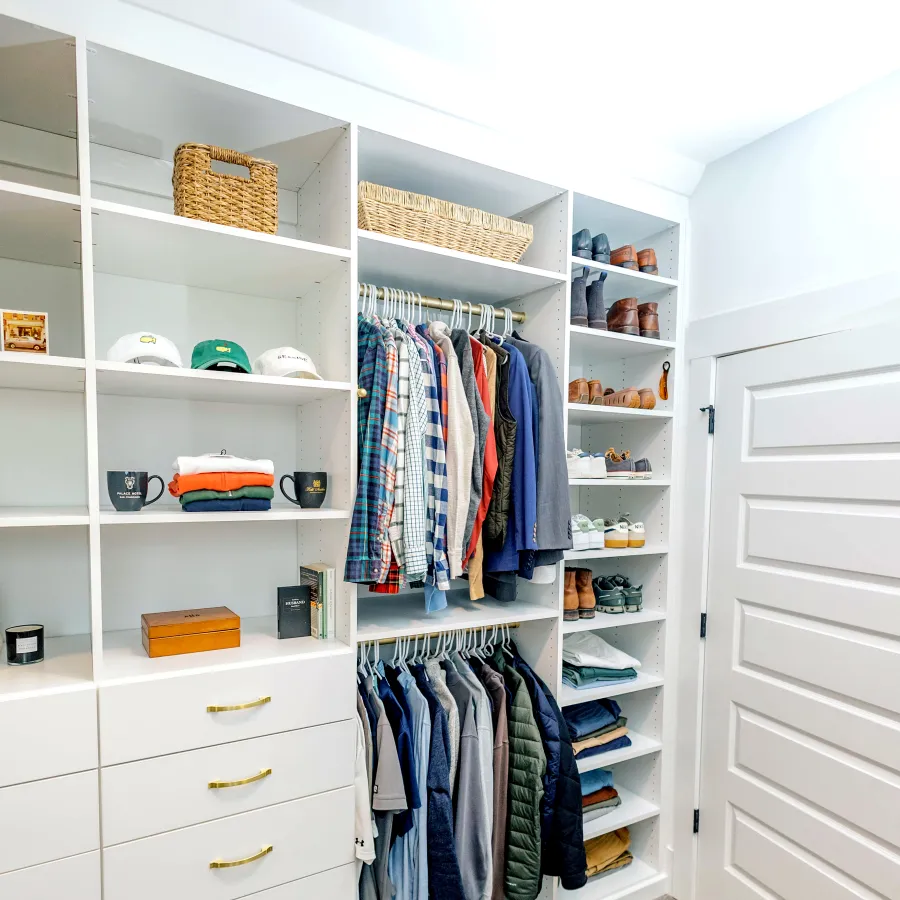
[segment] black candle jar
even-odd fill
[[[25,665],[43,661],[44,657],[44,626],[37,624],[10,627],[6,629],[5,633],[7,653],[7,664],[12,665]]]

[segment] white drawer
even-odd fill
[[[13,786],[0,789],[0,873],[35,865],[99,849],[99,810],[98,771],[86,772]]]
[[[252,895],[251,900],[355,900],[357,883],[356,864],[350,864],[318,874]]]
[[[103,849],[104,900],[158,900],[162,897],[196,900],[233,900],[354,861],[354,791],[349,787],[334,791]],[[210,868],[211,861],[236,861],[252,858],[271,845],[273,851],[250,862],[230,868]]]
[[[95,688],[25,698],[7,700],[0,703],[0,787],[98,768],[97,731],[97,701]]]
[[[0,897],[28,900],[100,900],[101,896],[100,853],[95,851],[0,875]]]
[[[355,712],[354,656],[349,653],[307,660],[303,659],[139,682],[101,686],[99,690],[100,759],[105,766],[352,718]],[[271,700],[248,708],[217,712],[206,711],[208,706],[241,706],[267,699]]]
[[[103,841],[108,846],[343,787],[353,784],[356,738],[355,721],[345,721],[101,769]],[[210,789],[209,782],[234,782],[272,770],[270,775],[248,784]]]

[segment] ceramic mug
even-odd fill
[[[282,493],[290,502],[305,508],[315,509],[320,507],[324,501],[327,490],[327,472],[295,472],[291,474],[286,474],[281,477],[279,486]],[[284,484],[287,479],[292,480],[294,487],[294,498],[285,491]]]
[[[155,502],[161,497],[165,489],[165,481],[158,475],[148,476],[148,472],[116,470],[106,472],[109,497],[116,511],[138,512],[145,506]],[[154,479],[158,480],[161,486],[158,495],[147,501],[149,483]]]

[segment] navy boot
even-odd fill
[[[610,264],[610,244],[606,233],[601,233],[593,237],[592,245],[593,261]]]
[[[592,243],[589,229],[583,229],[572,236],[572,255],[577,258],[592,259]]]

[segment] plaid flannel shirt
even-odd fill
[[[376,580],[380,583],[386,583],[393,558],[389,530],[391,515],[393,510],[397,465],[398,431],[398,402],[399,356],[395,340],[390,332],[383,328],[382,333],[386,350],[386,382],[384,416],[379,457],[379,468],[380,486],[377,522],[377,539],[380,544],[381,566]]]
[[[394,502],[389,524],[389,535],[394,558],[402,578],[406,572],[404,549],[405,487],[406,453],[406,438],[407,418],[410,400],[410,359],[409,348],[402,332],[395,328],[392,333],[396,343],[398,354],[398,404],[396,474],[394,490]]]
[[[423,581],[427,573],[425,477],[424,466],[424,443],[428,420],[425,385],[422,364],[415,341],[411,336],[406,336],[409,352],[409,405],[406,423],[406,467],[404,525],[403,541],[406,567],[405,574],[408,581]]]

